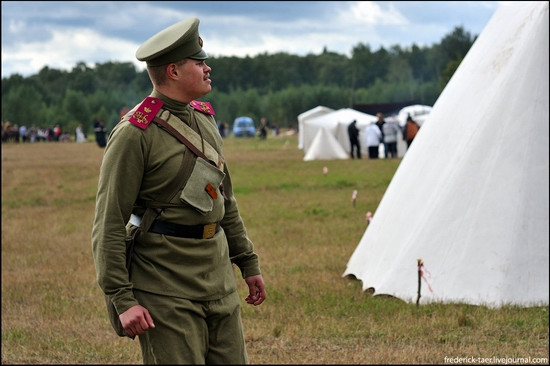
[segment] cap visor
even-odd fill
[[[204,60],[208,58],[208,56],[204,50],[202,48],[201,51],[194,55],[190,56],[189,57],[189,58],[194,59],[200,60]]]

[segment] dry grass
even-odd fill
[[[250,307],[243,303],[243,317],[250,361],[255,364],[374,364],[415,363],[442,364],[446,358],[458,357],[543,358],[548,364],[548,306],[533,308],[507,307],[496,309],[460,304],[434,304],[417,307],[395,299],[374,297],[362,292],[360,282],[341,276],[366,227],[365,212],[375,210],[400,160],[358,160],[302,162],[303,152],[297,148],[297,136],[277,138],[271,137],[266,141],[230,138],[226,140],[225,153],[230,167],[241,212],[260,258],[269,297],[261,307]],[[90,239],[98,172],[103,151],[94,143],[38,143],[24,145],[2,144],[2,364],[86,364],[141,363],[139,342],[116,337],[108,325],[101,292],[95,281]],[[356,208],[351,205],[351,193],[355,189],[359,191]],[[239,291],[245,296],[244,282],[239,280]],[[327,177],[322,174],[323,166],[330,168]]]

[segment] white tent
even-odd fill
[[[422,259],[431,277],[426,278],[431,285],[432,294],[423,280],[420,302],[456,302],[497,307],[507,304],[525,306],[549,304],[549,2],[525,2],[518,5],[501,5],[477,39],[435,104],[431,112],[396,172],[357,248],[350,258],[343,276],[352,275],[362,281],[363,289],[373,288],[375,294],[387,294],[415,303],[418,289],[417,259]]]
[[[325,128],[334,136],[346,153],[350,152],[350,145],[347,131],[347,127],[353,120],[357,120],[357,127],[360,131],[360,140],[362,144],[363,142],[361,135],[364,128],[371,122],[377,120],[376,116],[371,115],[349,108],[345,108],[305,120],[303,126],[303,147],[306,156],[308,154],[314,139],[321,128]],[[321,150],[331,148],[328,146],[316,145],[315,148]],[[364,146],[361,146],[363,154],[366,154],[367,150]],[[312,152],[312,155],[317,155],[322,152]]]
[[[318,106],[314,108],[302,113],[297,117],[299,125],[299,135],[298,148],[303,149],[303,125],[306,120],[320,116],[334,111],[335,110],[324,106]]]
[[[412,105],[404,107],[398,112],[397,119],[398,123],[402,128],[406,123],[407,118],[409,114],[413,119],[421,127],[423,123],[426,120],[430,113],[433,108],[431,106],[416,104],[417,105]]]
[[[321,127],[317,133],[308,151],[303,159],[304,161],[321,160],[348,159],[349,157],[347,152],[342,147],[331,132],[326,127]]]

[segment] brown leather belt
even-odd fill
[[[205,225],[182,225],[164,221],[154,220],[148,232],[184,238],[205,239],[209,239],[214,237],[221,227],[219,223],[213,223]],[[136,226],[139,226],[141,220],[138,216],[132,215],[130,222]]]

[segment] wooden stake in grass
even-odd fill
[[[357,207],[356,206],[357,190],[354,190],[352,194],[351,200],[353,205],[353,207]]]
[[[423,262],[422,259],[417,259],[418,269],[418,291],[416,303],[418,306],[421,295],[421,279],[425,279],[423,280],[426,281],[429,291],[433,293],[433,291],[430,285],[430,284],[424,275],[424,271],[425,272],[430,276],[429,272],[425,267]]]
[[[423,264],[422,259],[417,259],[418,277],[418,289],[416,303],[417,307],[419,305],[419,301],[421,296],[421,284],[422,270],[422,266]]]

